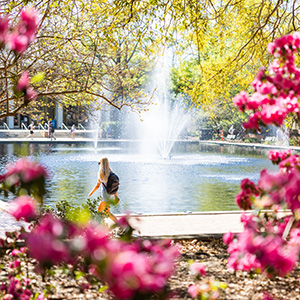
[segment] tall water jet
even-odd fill
[[[278,146],[289,147],[289,132],[287,127],[283,126],[279,127],[278,126],[276,133],[276,143]]]
[[[185,109],[184,109],[182,101],[171,99],[170,91],[170,81],[171,55],[168,50],[158,61],[158,62],[152,73],[152,79],[148,87],[149,91],[155,90],[153,100],[154,104],[150,107],[149,111],[142,113],[142,122],[137,125],[141,142],[141,146],[140,149],[143,154],[152,155],[158,154],[163,158],[168,158],[175,142],[186,125],[189,119],[189,115]]]
[[[96,107],[93,111],[93,113],[90,113],[90,117],[92,133],[92,138],[94,142],[94,148],[97,149],[98,145],[99,135],[100,123],[102,118],[101,117],[101,110],[100,110],[97,108]]]

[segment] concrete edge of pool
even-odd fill
[[[240,220],[242,212],[238,211],[214,211],[210,212],[202,212],[170,214],[143,214],[145,215],[134,214],[130,215],[130,223],[135,229],[134,235],[146,238],[159,239],[163,238],[180,239],[202,239],[216,237],[220,237],[227,232],[237,233],[243,231],[243,225]],[[20,228],[20,222],[18,222],[10,215],[6,211],[8,207],[8,204],[0,200],[0,238],[3,238],[6,231],[13,231]],[[112,220],[108,219],[108,225],[112,224]],[[288,212],[281,211],[282,215],[286,215]],[[120,217],[125,214],[118,214],[115,216]],[[246,214],[251,214],[251,211],[247,211]]]
[[[34,143],[47,144],[79,144],[83,143],[88,144],[94,144],[95,140],[90,138],[80,137],[73,139],[70,137],[60,137],[55,140],[51,140],[48,138],[41,137],[39,136],[32,139],[28,139],[23,137],[10,137],[0,138],[0,144],[13,143],[31,143],[36,144]],[[176,142],[180,143],[201,144],[205,144],[218,145],[222,146],[231,145],[239,147],[249,147],[265,149],[278,149],[282,150],[289,149],[296,151],[300,151],[300,146],[289,146],[289,147],[272,144],[249,143],[245,143],[236,141],[224,140],[225,141],[215,140],[209,140],[187,139],[183,139],[181,140],[176,140]],[[105,139],[100,139],[96,142],[101,143],[105,143],[109,144],[116,143],[135,143],[140,142],[139,140],[121,139],[112,139],[109,138]]]

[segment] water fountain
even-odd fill
[[[136,126],[138,133],[138,137],[141,141],[140,148],[140,153],[148,155],[156,155],[157,153],[163,158],[169,158],[173,145],[186,125],[190,117],[187,111],[184,109],[182,101],[172,100],[169,92],[170,82],[171,52],[167,51],[158,61],[156,66],[153,71],[152,75],[152,79],[147,88],[150,91],[155,91],[153,100],[154,104],[149,109],[149,111],[143,113],[141,117],[142,122],[137,122]]]
[[[94,145],[94,149],[97,149],[98,145],[99,136],[100,124],[102,118],[101,117],[101,111],[97,109],[95,109],[93,113],[93,114],[90,115],[91,127],[93,131],[93,137]]]
[[[283,126],[280,127],[279,126],[276,132],[276,145],[285,147],[289,147],[289,137],[288,128]]]

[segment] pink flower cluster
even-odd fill
[[[28,196],[24,195],[17,198],[11,203],[10,204],[9,209],[9,213],[14,216],[17,220],[23,219],[28,222],[29,222],[35,219],[37,215],[37,204],[35,200]]]
[[[287,172],[283,172],[276,174],[271,174],[264,170],[261,172],[260,179],[258,185],[262,191],[262,198],[261,196],[262,203],[266,203],[262,206],[265,208],[271,208],[279,205],[283,208],[287,208],[291,210],[293,214],[300,214],[300,202],[298,197],[300,197],[300,172],[294,168]],[[283,161],[279,164],[283,164],[287,161]]]
[[[298,99],[300,95],[300,69],[295,66],[295,54],[300,48],[300,32],[294,32],[293,34],[284,36],[276,40],[268,45],[268,52],[275,57],[274,61],[270,64],[267,75],[266,69],[261,69],[252,83],[254,92],[250,97],[244,90],[233,98],[234,104],[243,112],[247,110],[252,112],[247,122],[243,124],[245,129],[250,129],[259,130],[261,125],[266,125],[273,124],[277,126],[281,126],[288,114],[295,113],[299,116],[299,110]]]
[[[286,159],[291,156],[291,150],[285,151],[276,151],[270,150],[268,154],[269,159],[270,159],[273,164],[278,164],[282,161]]]
[[[247,179],[243,179],[241,183],[241,191],[236,197],[236,202],[240,208],[244,210],[248,210],[252,208],[252,204],[254,200],[255,196],[257,196],[259,195],[259,191],[255,184],[251,180]]]
[[[0,17],[0,49],[6,47],[11,50],[18,54],[22,54],[28,47],[30,43],[34,41],[38,25],[37,17],[37,13],[33,8],[28,8],[21,11],[20,18],[19,22],[14,28],[10,26],[10,21],[8,16]],[[29,77],[28,73],[24,71],[18,81],[15,90],[17,95],[19,93],[24,93],[24,101],[27,103],[37,98],[37,94],[34,90],[30,85]]]
[[[235,270],[257,271],[266,273],[270,276],[284,276],[292,271],[298,261],[300,253],[300,231],[299,227],[300,203],[300,172],[299,163],[300,159],[298,155],[292,155],[291,151],[278,152],[270,151],[269,156],[270,160],[278,164],[280,169],[278,173],[272,174],[265,170],[262,171],[257,186],[252,182],[247,179],[243,180],[241,185],[242,191],[239,195],[246,195],[237,197],[238,203],[242,209],[256,208],[256,213],[248,215],[243,214],[241,220],[244,225],[244,231],[235,238],[231,232],[223,236],[223,240],[228,246],[228,252],[230,255],[228,262],[229,267]],[[278,213],[280,209],[290,209],[290,216],[280,217]],[[272,211],[259,212],[261,209],[267,209]],[[254,195],[253,199],[249,198]]]
[[[108,243],[107,245],[109,252],[108,258],[109,266],[103,271],[102,275],[104,280],[108,285],[110,289],[118,299],[125,299],[137,297],[139,299],[144,295],[156,293],[158,294],[163,292],[167,284],[167,280],[172,274],[174,270],[174,261],[180,255],[176,246],[171,246],[170,242],[165,242],[141,241],[130,244],[119,242],[118,248],[114,240],[112,243]]]
[[[63,264],[79,265],[78,257],[82,257],[85,263],[88,267],[89,272],[108,285],[110,290],[117,299],[124,299],[136,297],[143,295],[157,293],[162,293],[166,287],[168,279],[174,271],[174,260],[180,255],[177,247],[171,245],[170,242],[140,241],[129,243],[109,238],[109,234],[107,229],[98,225],[90,224],[82,228],[72,223],[63,222],[51,215],[45,215],[31,232],[24,234],[29,255],[36,259],[39,263],[39,270],[41,271],[54,265]]]
[[[1,183],[0,188],[6,192],[10,191],[16,195],[24,195],[25,190],[28,195],[32,195],[37,199],[35,200],[41,201],[43,196],[45,193],[45,181],[48,176],[48,172],[42,165],[31,160],[27,158],[22,158],[7,166],[6,171],[3,175],[0,176],[0,181]]]
[[[40,223],[29,233],[25,234],[26,244],[28,251],[29,255],[38,260],[40,265],[40,270],[43,271],[43,269],[62,262],[69,263],[69,253],[67,245],[63,240],[67,238],[64,228],[63,224],[57,219],[50,215],[45,215],[42,219]]]
[[[20,250],[14,249],[11,253],[12,257],[17,257],[17,259],[9,264],[9,268],[13,269],[15,273],[16,269],[18,269],[17,273],[19,273],[16,277],[10,274],[8,277],[9,281],[4,282],[0,283],[0,293],[1,299],[29,300],[33,299],[40,300],[45,300],[44,294],[33,294],[31,290],[31,283],[30,279],[23,276],[21,272],[21,262],[19,258],[20,257],[25,254],[27,249],[23,246]]]
[[[37,295],[32,295],[30,288],[30,281],[28,278],[24,279],[17,278],[10,275],[9,282],[5,283],[2,283],[0,290],[3,296],[2,300],[3,299],[25,300],[29,300],[36,296]],[[34,299],[39,300],[43,300],[45,299],[43,294],[40,294]]]
[[[190,270],[192,274],[198,276],[202,276],[206,275],[205,266],[204,264],[196,262],[195,262],[190,265]]]
[[[205,299],[214,300],[219,298],[220,296],[220,289],[226,288],[226,285],[216,280],[212,277],[207,279],[207,278],[202,279],[201,277],[206,275],[205,266],[200,263],[196,262],[192,264],[191,263],[190,270],[191,274],[196,276],[196,279],[201,281],[197,283],[189,286],[188,291],[188,292],[192,298],[197,299]]]
[[[16,91],[24,93],[24,98],[25,102],[29,102],[36,99],[37,98],[37,94],[35,90],[30,86],[30,80],[29,75],[27,71],[24,71],[19,79],[17,83],[16,90]]]
[[[10,164],[6,167],[6,171],[3,177],[5,181],[10,183],[10,185],[17,185],[21,182],[29,183],[40,178],[44,178],[48,177],[48,173],[46,169],[42,165],[31,160],[27,158],[22,158],[15,161],[16,162]]]
[[[236,202],[239,207],[244,210],[248,210],[253,208],[253,204],[261,208],[270,209],[268,208],[278,209],[278,206],[290,209],[295,213],[300,213],[300,203],[297,197],[300,196],[300,156],[291,154],[291,151],[285,151],[281,152],[275,151],[269,151],[269,157],[272,162],[279,165],[279,173],[276,174],[270,173],[266,170],[262,170],[260,174],[260,178],[257,185],[248,179],[241,180],[241,190],[236,197]]]
[[[262,230],[258,232],[247,227],[242,233],[238,234],[237,238],[230,242],[227,250],[230,255],[228,262],[228,266],[232,269],[265,273],[269,276],[284,276],[290,273],[294,268],[298,260],[300,249],[298,244],[299,240],[299,229],[293,229],[291,233],[292,239],[288,242],[281,237],[281,234],[273,232],[263,233]],[[275,221],[272,226],[276,225]],[[267,227],[261,227],[265,229]]]
[[[6,15],[5,17],[0,17],[0,42],[2,46],[6,45],[10,49],[17,53],[22,54],[28,47],[30,43],[34,40],[38,24],[37,17],[37,12],[31,8],[27,8],[21,12],[20,18],[19,22],[15,28],[10,28],[9,19]]]

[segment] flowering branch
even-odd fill
[[[266,170],[262,170],[257,184],[245,178],[241,183],[241,191],[236,197],[236,201],[239,207],[244,210],[254,209],[253,213],[249,215],[242,214],[241,220],[245,230],[236,236],[230,233],[224,235],[223,240],[228,246],[229,257],[228,262],[229,267],[235,270],[266,273],[268,277],[275,276],[285,276],[293,270],[300,256],[300,155],[292,155],[291,150],[279,152],[275,151],[269,151],[269,159],[279,166],[279,173],[271,174]],[[300,115],[299,109],[300,89],[300,69],[295,66],[295,54],[300,51],[300,33],[294,32],[293,34],[281,37],[268,45],[268,52],[276,58],[269,66],[268,71],[261,69],[252,83],[254,92],[250,97],[244,90],[232,99],[236,106],[242,111],[252,111],[248,121],[243,124],[246,129],[260,130],[260,126],[265,126],[271,124],[278,126],[282,125],[287,116],[292,115],[296,116],[299,123]],[[283,217],[279,214],[282,209],[285,213]]]

